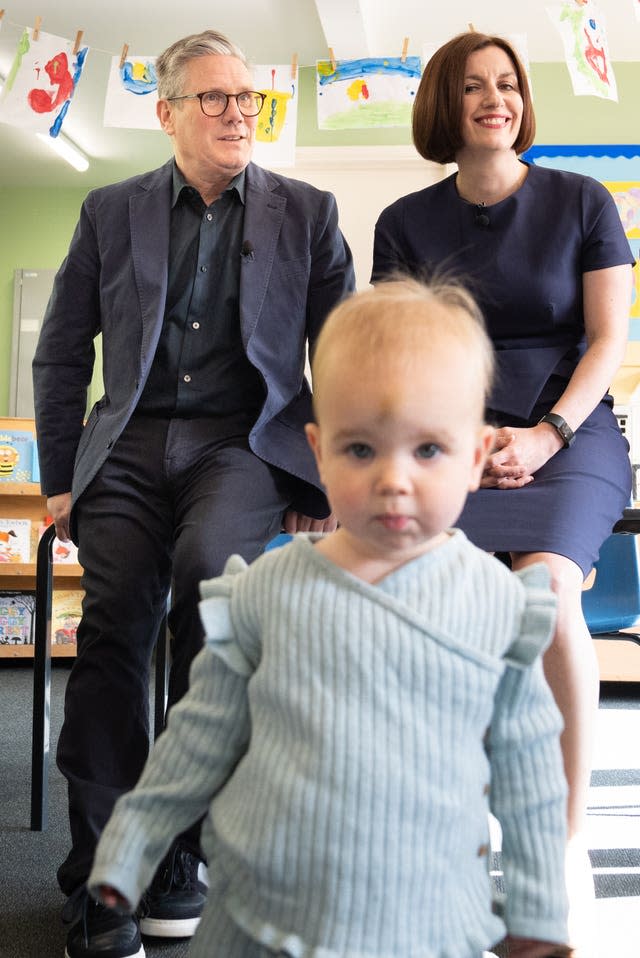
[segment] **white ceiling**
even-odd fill
[[[336,57],[381,56],[402,52],[403,38],[409,37],[408,54],[420,55],[423,43],[444,40],[472,25],[480,31],[506,34],[525,33],[531,62],[564,61],[561,39],[544,10],[551,0],[371,0],[229,0],[206,3],[201,0],[60,0],[49,3],[38,0],[5,0],[6,10],[0,31],[0,74],[8,74],[23,25],[31,27],[41,14],[43,31],[72,39],[81,28],[84,32],[83,42],[91,47],[85,70],[64,125],[64,133],[89,156],[91,163],[88,173],[78,174],[31,133],[0,123],[0,186],[91,187],[116,180],[158,165],[170,155],[169,143],[162,132],[107,129],[101,124],[110,59],[127,43],[132,54],[155,56],[178,37],[212,27],[234,39],[254,63],[287,63],[296,52],[300,66],[310,66],[332,48]],[[632,9],[637,0],[597,0],[605,19],[611,60],[640,60],[640,24]]]

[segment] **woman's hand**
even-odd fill
[[[481,488],[498,488],[503,489],[520,488],[533,481],[535,473],[564,445],[555,428],[546,422],[529,428],[503,427],[496,430],[493,449],[487,460],[480,484]]]

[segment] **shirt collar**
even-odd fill
[[[174,160],[173,164],[172,181],[172,208],[175,207],[178,200],[183,189],[194,189],[187,182]],[[245,196],[246,186],[245,177],[246,169],[244,169],[233,178],[223,192],[223,193],[235,191],[242,204],[245,205]]]

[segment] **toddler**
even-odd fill
[[[512,957],[535,958],[568,954],[564,878],[566,791],[559,744],[560,717],[543,675],[540,655],[553,632],[554,602],[545,568],[535,565],[516,575],[453,528],[469,491],[477,488],[494,431],[482,418],[493,367],[492,350],[475,303],[462,288],[397,279],[355,295],[336,308],[323,327],[312,363],[316,420],[305,428],[339,526],[328,536],[302,534],[248,566],[237,556],[230,558],[223,576],[202,584],[201,614],[208,640],[192,667],[190,692],[173,709],[136,788],[120,799],[98,845],[89,890],[107,906],[134,909],[173,838],[206,813],[202,842],[208,859],[210,886],[204,913],[191,945],[192,958],[476,958],[506,936]],[[488,864],[490,810],[502,824],[505,900],[500,912],[493,906]]]

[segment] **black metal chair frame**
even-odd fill
[[[32,734],[31,817],[31,831],[43,831],[48,823],[48,783],[50,744],[51,639],[52,600],[53,586],[53,557],[52,550],[56,529],[52,523],[44,532],[38,545],[36,567],[33,693]],[[169,655],[166,616],[160,625],[155,648],[154,736],[158,737],[164,726],[168,685]]]

